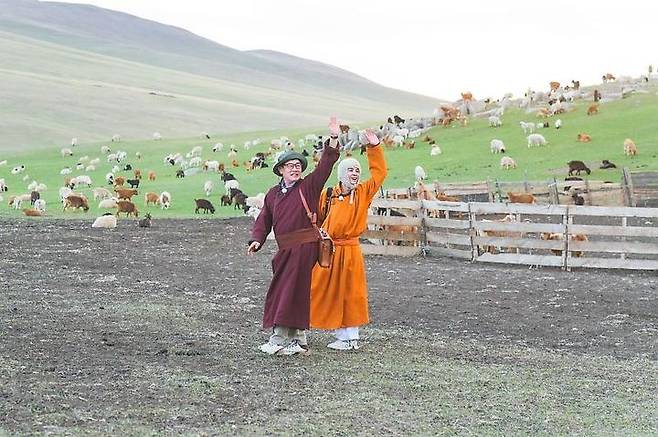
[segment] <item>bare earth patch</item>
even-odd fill
[[[256,349],[267,337],[260,329],[263,300],[270,276],[271,243],[253,259],[243,255],[251,220],[162,220],[149,229],[138,229],[136,221],[122,220],[114,231],[91,229],[89,221],[0,221],[0,435],[29,433],[142,435],[151,433],[264,434],[454,434],[564,433],[649,434],[658,429],[658,277],[654,272],[530,270],[522,267],[477,264],[444,258],[399,258],[371,257],[366,260],[372,323],[363,330],[363,348],[356,353],[337,353],[326,348],[330,335],[312,331],[309,357],[267,357]]]

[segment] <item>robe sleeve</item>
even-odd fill
[[[333,169],[333,167],[340,154],[338,148],[325,147],[317,167],[305,179],[304,177],[305,192],[311,193],[315,193],[314,199],[317,199],[326,182],[329,178]],[[309,205],[311,208],[316,205]]]
[[[368,147],[366,151],[371,178],[363,183],[367,198],[370,200],[374,197],[377,191],[382,185],[387,173],[386,163],[381,145],[372,147]]]
[[[252,229],[251,236],[249,243],[250,245],[253,241],[257,241],[261,244],[258,250],[262,248],[272,228],[271,192],[270,192],[265,196],[263,208],[259,214],[257,219]]]

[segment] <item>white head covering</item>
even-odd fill
[[[347,174],[347,168],[359,168],[361,171],[361,167],[359,161],[353,158],[344,158],[338,165],[338,178],[341,183],[343,188],[349,191],[353,190],[356,186],[351,183],[348,179]]]

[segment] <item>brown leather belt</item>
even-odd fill
[[[333,242],[335,246],[356,246],[360,245],[359,238],[351,238],[349,239],[334,239]]]
[[[280,251],[281,250],[288,249],[302,244],[320,241],[319,231],[314,228],[305,228],[303,229],[275,236]]]

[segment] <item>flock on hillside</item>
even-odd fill
[[[75,154],[79,143],[77,138],[72,138],[70,146],[61,148],[63,186],[59,188],[59,198],[64,211],[81,209],[88,212],[91,198],[97,203],[96,209],[107,212],[96,219],[92,227],[116,228],[116,218],[122,216],[139,218],[138,195],[143,188],[143,207],[170,208],[175,199],[171,192],[157,189],[158,173],[175,174],[176,179],[207,175],[199,187],[206,197],[194,199],[194,213],[215,213],[216,208],[212,198],[216,183],[210,175],[218,175],[224,190],[218,199],[220,207],[232,206],[255,218],[263,205],[264,193],[249,196],[243,192],[237,179],[229,169],[243,167],[248,178],[251,172],[271,166],[283,151],[296,149],[318,164],[326,138],[321,135],[310,134],[294,142],[286,137],[271,139],[267,151],[254,153],[249,159],[239,163],[238,154],[251,154],[251,149],[264,143],[260,138],[243,142],[242,151],[237,145],[218,142],[208,150],[205,157],[202,146],[195,146],[190,150],[171,153],[163,157],[161,168],[142,170],[139,165],[144,155],[136,151],[133,162],[121,147],[121,135],[112,135],[110,144],[101,146],[97,157],[79,156],[74,165],[67,164]],[[623,98],[632,93],[646,93],[652,74],[650,66],[650,74],[636,78],[615,76],[608,73],[602,76],[604,85],[585,91],[576,80],[565,86],[552,81],[546,91],[528,90],[522,99],[513,99],[510,93],[499,99],[476,100],[470,92],[462,92],[460,100],[436,109],[432,117],[404,119],[395,114],[375,129],[385,147],[413,149],[418,138],[430,145],[430,158],[443,154],[440,145],[426,133],[433,126],[467,126],[471,117],[486,118],[492,130],[504,125],[506,108],[516,107],[524,109],[531,119],[519,122],[519,130],[526,136],[528,148],[545,146],[549,143],[539,131],[550,128],[559,129],[564,125],[558,114],[574,110],[576,101],[589,101],[586,112],[590,117],[601,113],[606,102]],[[27,174],[25,165],[19,163],[12,167],[10,173],[28,183],[26,193],[8,196],[7,204],[31,217],[45,215],[47,203],[40,196],[48,187]],[[364,130],[351,129],[349,125],[341,125],[340,144],[348,157],[359,150],[363,153],[365,143]],[[503,154],[499,163],[502,169],[516,169],[518,164],[508,153],[507,146],[499,138],[492,138],[488,148],[492,154]],[[419,165],[416,169],[416,190],[422,198],[452,201],[444,193],[428,191],[423,184],[427,174]],[[578,180],[582,171],[589,174],[591,170],[581,161],[570,161],[567,180]],[[638,146],[628,137],[623,144],[623,154],[630,156],[638,154]],[[578,142],[590,142],[595,132],[580,132],[576,137]],[[511,193],[510,200],[533,203],[532,195],[516,197]],[[8,189],[6,179],[0,179],[0,202]],[[140,221],[140,226],[149,227],[152,218],[148,215]],[[616,168],[611,161],[603,158],[601,168]],[[162,141],[162,134],[154,131],[152,141]],[[199,137],[204,140],[212,139],[209,133],[203,131]],[[103,166],[109,168],[102,178],[97,174]],[[575,193],[574,202],[578,205],[582,198]],[[8,166],[7,160],[2,160],[0,166]]]

